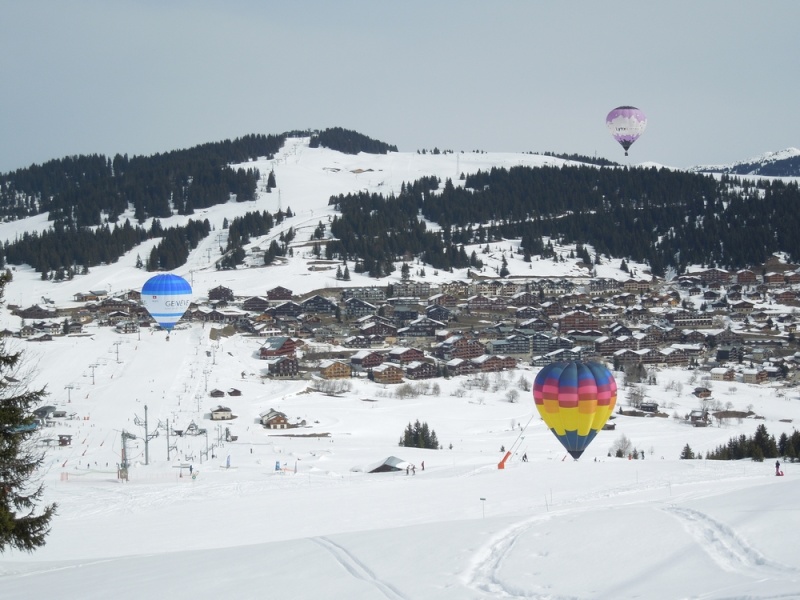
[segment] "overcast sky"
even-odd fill
[[[605,114],[617,105],[636,105],[648,115],[648,130],[631,149],[632,162],[651,161],[676,167],[731,162],[800,144],[800,80],[798,76],[800,1],[757,2],[674,0],[663,2],[408,0],[401,2],[268,0],[115,0],[26,1],[0,0],[0,173],[72,154],[150,154],[253,133],[277,134],[293,129],[345,127],[412,152],[421,149],[573,152],[624,160],[623,152],[605,128]]]

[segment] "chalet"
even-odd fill
[[[432,287],[430,283],[426,282],[409,281],[403,281],[393,284],[393,295],[397,297],[428,298],[432,293]]]
[[[284,429],[292,427],[291,426],[288,419],[287,414],[271,409],[260,414],[259,419],[263,427],[270,429]]]
[[[687,417],[687,421],[691,424],[696,427],[705,427],[708,425],[709,419],[708,413],[704,410],[699,409],[691,410]]]
[[[400,364],[406,364],[415,361],[420,361],[424,359],[424,353],[420,350],[415,348],[399,347],[390,349],[387,355],[387,360],[390,362]]]
[[[777,287],[785,285],[785,277],[782,273],[770,272],[763,275],[763,283],[770,287]]]
[[[548,364],[552,362],[560,362],[583,361],[583,347],[579,346],[576,346],[572,348],[561,348],[553,351],[545,355],[548,360]]]
[[[341,299],[345,301],[351,298],[356,298],[371,303],[380,303],[386,299],[386,287],[370,286],[368,287],[363,287],[349,288],[342,290]]]
[[[390,312],[391,316],[395,323],[400,323],[400,324],[414,320],[419,317],[419,311],[406,305],[395,305],[387,314]]]
[[[67,325],[67,333],[71,335],[81,334],[84,330],[83,327],[83,323],[76,321],[70,321]],[[137,325],[137,331],[138,329],[138,322]]]
[[[227,392],[228,395],[237,397],[242,395],[241,391],[235,388],[230,388]]]
[[[453,309],[458,303],[458,299],[456,296],[446,293],[439,293],[431,296],[427,300],[429,305],[433,305],[445,307]]]
[[[296,352],[297,344],[293,339],[285,336],[274,337],[266,338],[262,346],[259,351],[259,359],[265,359],[274,358],[280,356],[285,356],[294,357]]]
[[[127,320],[119,322],[115,325],[115,331],[119,333],[126,334],[138,333],[140,330],[139,323],[134,320]]]
[[[225,392],[222,390],[217,389],[213,389],[209,392],[209,396],[212,397],[216,398],[223,397],[225,396]]]
[[[433,378],[438,376],[438,370],[432,363],[420,361],[413,361],[405,366],[405,374],[408,379],[416,380]]]
[[[282,318],[297,317],[306,310],[299,304],[290,300],[279,303],[267,311],[276,318]]]
[[[288,356],[279,356],[274,358],[266,359],[267,368],[266,375],[271,378],[293,378],[298,375],[299,365],[297,358]]]
[[[711,390],[706,387],[696,387],[692,393],[695,396],[699,398],[709,398],[711,395]]]
[[[758,369],[755,368],[751,369],[744,369],[742,372],[742,379],[743,383],[754,384],[761,384],[766,382],[768,378],[767,372],[763,369]]]
[[[755,304],[747,300],[743,300],[739,302],[733,302],[729,303],[729,307],[732,312],[742,314],[750,314],[755,308]]]
[[[360,335],[350,336],[342,340],[342,345],[347,348],[369,348],[380,347],[384,345],[385,339],[383,336],[373,335],[366,336]]]
[[[643,402],[639,405],[639,409],[644,412],[653,413],[658,413],[658,403],[654,402]]]
[[[350,366],[352,370],[361,372],[369,370],[383,363],[385,359],[382,354],[368,350],[362,350],[357,352],[350,357]]]
[[[455,358],[446,362],[445,365],[447,372],[450,376],[468,375],[475,372],[475,365],[469,360],[459,358]]]
[[[233,419],[232,410],[228,407],[222,406],[220,405],[210,410],[211,420],[229,420]]]
[[[401,368],[393,364],[388,363],[384,363],[375,367],[372,371],[373,380],[377,383],[382,384],[398,384],[402,382],[404,373]]]
[[[232,290],[224,286],[220,285],[209,290],[208,293],[208,297],[209,301],[216,302],[221,301],[230,302],[234,302],[234,294]]]
[[[493,310],[493,304],[490,298],[482,295],[473,295],[467,299],[466,307],[469,312],[474,313],[488,312]]]
[[[452,281],[450,282],[442,283],[440,286],[440,292],[459,298],[466,298],[470,293],[470,283],[463,281]]]
[[[300,303],[303,308],[303,311],[318,314],[326,314],[331,315],[335,314],[337,310],[337,306],[336,302],[324,296],[318,294],[310,297]]]
[[[563,311],[561,303],[549,301],[540,304],[540,308],[546,317],[553,317],[562,314]]]
[[[433,304],[425,308],[425,316],[430,319],[444,323],[453,320],[455,315],[451,309],[442,305]]]
[[[120,311],[112,311],[107,314],[106,320],[109,325],[114,326],[124,321],[128,321],[132,319],[131,313]]]
[[[735,375],[734,370],[730,368],[718,367],[710,369],[710,373],[712,381],[734,381]]]
[[[478,372],[497,372],[509,370],[516,368],[516,359],[500,355],[483,355],[470,360]]]
[[[410,322],[407,327],[398,329],[397,334],[400,337],[416,337],[414,338],[424,337],[433,338],[437,329],[441,329],[445,328],[445,323],[422,316]]]
[[[345,379],[351,377],[351,368],[349,364],[338,360],[324,360],[319,363],[318,367],[320,376],[326,379]]]
[[[553,337],[541,332],[536,332],[529,336],[531,351],[535,354],[543,354],[553,349]]]
[[[242,309],[251,313],[261,313],[267,310],[270,305],[269,301],[266,297],[260,296],[253,296],[244,300],[242,304]]]
[[[533,317],[535,318],[530,318],[523,321],[518,324],[518,329],[525,329],[533,331],[537,331],[541,332],[546,331],[550,329],[550,325],[547,321],[543,319],[538,317]]]
[[[345,310],[344,311],[346,317],[351,319],[374,314],[377,312],[377,307],[364,299],[358,298],[349,298],[344,301]]]
[[[638,293],[648,292],[650,288],[650,281],[644,280],[629,279],[624,281],[622,286],[624,291],[635,294]]]
[[[732,278],[731,273],[723,269],[713,268],[694,274],[699,277],[702,284],[707,285],[712,282],[719,282],[725,284],[730,283]]]
[[[485,353],[485,346],[477,340],[467,338],[460,335],[454,335],[435,345],[433,350],[436,356],[445,360],[450,360],[454,358],[467,359],[474,358]]]
[[[800,272],[796,271],[792,271],[785,274],[787,284],[792,286],[796,285],[800,285]]]
[[[273,302],[290,300],[293,294],[291,290],[281,286],[278,286],[267,291],[267,297],[269,301]]]
[[[519,334],[513,334],[504,339],[505,344],[502,352],[499,351],[498,341],[486,343],[486,354],[502,354],[525,355],[529,355],[532,350],[531,338],[527,336]]]
[[[363,324],[359,328],[359,334],[364,336],[379,335],[385,337],[390,337],[395,338],[397,335],[397,327],[380,319],[369,321]]]
[[[576,310],[566,313],[558,322],[559,326],[559,330],[563,332],[574,329],[593,329],[598,327],[598,321],[595,316],[585,311]]]
[[[516,309],[515,309],[513,314],[515,319],[522,320],[537,318],[541,316],[541,311],[538,309],[530,305],[523,305]]]
[[[57,318],[58,314],[56,310],[46,309],[38,305],[34,305],[28,308],[19,310],[15,314],[23,319],[29,319],[33,320],[40,319],[50,319]]]
[[[756,285],[758,281],[756,274],[752,271],[748,269],[743,269],[736,272],[736,283],[740,285],[747,286]]]

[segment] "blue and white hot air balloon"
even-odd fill
[[[170,332],[188,308],[191,301],[192,290],[190,284],[182,277],[172,274],[159,274],[149,279],[144,285],[141,292],[141,298],[143,304],[153,319],[163,328]]]

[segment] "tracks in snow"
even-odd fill
[[[337,562],[351,575],[355,578],[370,584],[376,588],[383,596],[389,600],[408,600],[405,596],[391,585],[381,580],[362,562],[345,548],[326,537],[317,537],[311,539],[316,543],[330,553]]]
[[[663,509],[678,519],[690,535],[696,540],[698,544],[721,569],[729,572],[744,573],[754,577],[778,577],[797,574],[797,570],[793,568],[768,559],[744,540],[730,527],[699,511],[683,507],[670,506]]]

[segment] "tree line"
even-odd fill
[[[117,222],[125,211],[132,209],[136,220],[141,224],[148,218],[164,218],[173,214],[192,215],[195,210],[226,202],[235,197],[237,201],[253,200],[260,175],[257,169],[233,168],[230,164],[241,163],[263,156],[272,157],[284,143],[285,135],[249,135],[237,139],[204,144],[192,148],[147,156],[116,155],[112,158],[97,154],[65,157],[0,175],[0,219],[13,220],[48,212],[50,220],[65,227],[88,227]]]
[[[471,266],[474,258],[465,254],[463,245],[519,238],[524,256],[552,254],[552,241],[594,246],[593,264],[605,256],[648,263],[654,275],[663,276],[669,267],[681,274],[690,263],[735,270],[764,262],[774,251],[786,251],[792,260],[800,260],[800,236],[794,235],[800,225],[800,193],[797,182],[763,181],[752,182],[725,175],[720,177],[654,168],[598,168],[586,166],[536,167],[494,168],[467,176],[463,187],[430,176],[402,186],[398,196],[360,193],[332,197],[330,201],[341,213],[330,226],[336,241],[328,245],[328,258],[355,259],[373,276],[380,277],[392,271],[392,261],[415,255],[435,268],[444,269]],[[442,226],[436,232],[427,230],[419,215]]]

